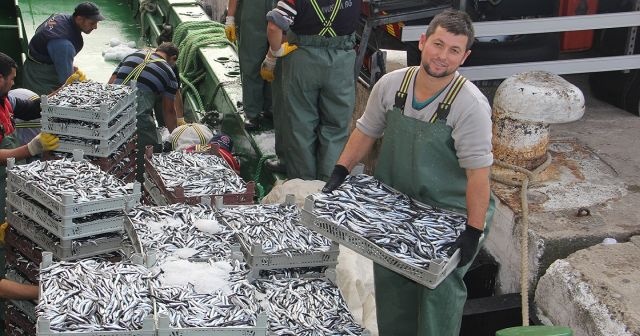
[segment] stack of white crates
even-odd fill
[[[42,131],[57,135],[60,139],[59,147],[56,152],[71,153],[75,150],[80,150],[84,153],[85,157],[105,171],[127,182],[133,181],[135,174],[135,156],[136,146],[135,142],[136,122],[136,92],[135,81],[130,85],[105,84],[89,81],[73,83],[64,87],[51,97],[42,96]],[[67,154],[57,156],[69,156]]]
[[[78,151],[75,162],[67,159],[48,161],[36,161],[26,165],[15,166],[13,158],[8,160],[7,173],[7,214],[6,219],[10,226],[5,237],[5,243],[8,258],[6,278],[23,283],[37,284],[39,278],[37,269],[44,251],[52,252],[56,260],[70,260],[99,255],[104,256],[121,249],[123,245],[125,212],[140,201],[140,186],[137,182],[130,188],[122,181],[100,170],[100,168],[82,159]],[[35,321],[35,303],[28,301],[16,301],[11,304],[25,316],[29,322]],[[23,325],[18,329],[24,329],[31,324],[20,319],[20,315],[11,311],[12,326]],[[50,183],[42,177],[45,175],[71,182],[79,188],[70,188],[54,179]],[[94,181],[104,181],[102,185]]]

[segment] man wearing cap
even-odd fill
[[[23,83],[24,87],[40,95],[50,93],[64,84],[69,77],[78,69],[73,66],[74,57],[83,49],[83,38],[81,33],[89,34],[97,28],[98,22],[104,20],[97,5],[91,2],[84,2],[77,5],[72,15],[59,13],[53,14],[38,27],[28,46],[28,57],[24,64]]]

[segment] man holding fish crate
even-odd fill
[[[491,109],[486,99],[476,86],[456,72],[469,55],[474,36],[473,24],[466,12],[447,10],[435,16],[420,39],[421,65],[398,70],[383,76],[373,88],[364,113],[350,137],[322,192],[331,192],[342,184],[351,169],[364,158],[378,138],[384,137],[375,173],[376,178],[415,199],[430,205],[466,214],[467,226],[449,250],[449,256],[459,248],[461,257],[457,269],[433,290],[375,263],[374,271],[378,325],[380,335],[458,336],[467,292],[463,279],[487,232],[486,223],[490,223],[494,207],[490,192],[490,168],[493,162]]]

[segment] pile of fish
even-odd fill
[[[122,211],[117,211],[108,211],[95,213],[85,216],[81,217],[73,218],[73,222],[78,225],[97,221],[103,219],[107,219],[119,216],[123,216]],[[41,204],[26,194],[20,191],[18,191],[15,195],[26,201],[39,208],[50,217],[55,221],[59,222],[62,221],[62,217],[57,214]]]
[[[99,111],[101,104],[106,104],[109,109],[113,107],[119,102],[129,96],[133,91],[131,87],[123,85],[107,84],[91,81],[80,82],[78,81],[64,86],[55,94],[48,98],[47,104],[54,106]]]
[[[216,234],[200,231],[196,226],[196,221],[215,221],[215,211],[209,207],[201,205],[190,206],[185,204],[174,204],[167,206],[137,206],[128,213],[139,240],[145,250],[157,251],[157,257],[159,261],[168,255],[180,249],[194,249],[193,254],[188,260],[199,260],[210,259],[219,260],[228,258],[231,250],[231,245],[237,242],[234,231],[226,225],[219,223]]]
[[[447,253],[449,248],[465,228],[466,216],[415,202],[407,196],[389,188],[371,176],[365,175],[349,176],[341,187],[328,194],[315,194],[313,215],[339,225],[364,238],[387,251],[394,256],[413,266],[425,268],[432,259],[448,259]]]
[[[226,294],[219,290],[213,293],[197,293],[192,286],[164,286],[159,278],[152,281],[153,294],[158,313],[164,313],[168,315],[171,327],[176,328],[203,327],[226,327],[237,326],[247,327],[256,326],[259,307],[255,298],[255,290],[246,279],[247,270],[245,264],[238,261],[231,261],[233,269],[230,274],[231,294]]]
[[[86,237],[75,239],[71,241],[71,251],[76,251],[87,246],[100,246],[107,242],[111,242],[115,239],[121,239],[122,237],[119,231],[109,233],[105,233]],[[35,236],[46,240],[45,242],[41,241],[35,243],[46,244],[46,246],[59,245],[60,243],[60,238],[54,235],[49,231],[33,221],[29,217],[18,211],[14,211],[15,216],[25,221],[29,224],[33,224],[33,227],[29,229]]]
[[[131,194],[132,190],[126,188],[124,183],[113,176],[104,172],[98,167],[85,160],[79,161],[74,161],[70,159],[60,159],[62,160],[40,161],[35,161],[31,163],[23,165],[15,165],[11,172],[22,178],[30,184],[34,185],[45,193],[61,201],[63,195],[71,195],[76,203],[86,202],[110,198],[123,197]]]
[[[51,323],[51,330],[59,332],[131,331],[141,329],[143,321],[153,310],[149,292],[147,279],[153,276],[146,267],[127,263],[114,263],[99,261],[92,259],[86,259],[75,262],[61,262],[55,263],[41,270],[40,283],[42,290],[39,303],[36,310],[38,316],[47,318]]]
[[[86,121],[73,119],[63,118],[51,117],[47,119],[51,123],[56,123],[64,125],[67,127],[79,127],[94,130],[100,129],[101,125],[98,123],[94,123]],[[130,116],[127,114],[120,114],[115,117],[107,123],[107,128],[109,128],[126,118],[126,119],[130,119]],[[129,108],[125,109],[126,112]]]
[[[273,278],[268,280],[258,280],[255,284],[258,291],[266,297],[261,304],[265,306],[269,319],[269,331],[275,335],[319,336],[330,335],[361,335],[364,329],[356,323],[337,287],[329,281],[324,279],[279,279]]]
[[[249,247],[260,244],[266,254],[282,253],[290,256],[294,253],[325,252],[331,248],[331,241],[299,224],[300,216],[299,210],[295,204],[283,205],[258,205],[223,208],[219,210],[221,220],[242,233],[241,237]]]
[[[133,121],[125,125],[117,132],[113,136],[107,140],[105,144],[105,140],[95,139],[91,139],[83,137],[74,136],[66,135],[59,134],[58,137],[60,141],[66,142],[70,142],[78,144],[100,146],[98,145],[110,145],[118,142],[124,137],[128,135],[128,131],[129,129],[135,121]]]
[[[223,159],[215,155],[211,155],[196,153],[188,153],[180,151],[173,151],[168,153],[154,154],[150,160],[154,168],[162,179],[167,190],[173,191],[178,186],[184,187],[184,193],[186,197],[209,195],[216,195],[230,193],[242,193],[246,192],[246,184],[243,179],[236,174],[226,163]]]

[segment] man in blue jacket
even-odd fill
[[[84,44],[82,33],[89,34],[97,28],[98,22],[104,20],[97,5],[91,2],[84,2],[77,5],[72,15],[59,13],[53,14],[38,27],[29,44],[29,52],[28,57],[24,64],[23,86],[39,95],[48,94],[61,86],[78,69],[73,66],[74,58],[82,49]]]

